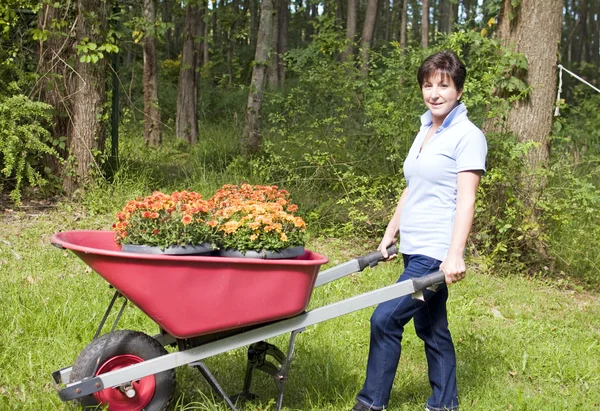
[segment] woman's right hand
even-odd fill
[[[397,240],[395,237],[384,236],[379,245],[377,249],[379,251],[380,251],[385,261],[395,258],[398,254],[388,255],[387,250],[387,248],[394,244]]]

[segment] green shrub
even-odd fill
[[[0,185],[10,185],[10,197],[15,203],[19,204],[21,200],[22,189],[27,185],[34,187],[41,187],[47,183],[51,171],[43,166],[43,156],[60,157],[54,146],[65,144],[63,140],[53,139],[45,126],[51,118],[49,105],[39,102],[35,102],[22,95],[16,95],[0,100],[0,164],[1,168]]]

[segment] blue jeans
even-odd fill
[[[365,383],[356,399],[375,411],[387,407],[401,352],[401,341],[405,325],[413,318],[416,333],[424,342],[428,368],[429,379],[433,392],[427,402],[427,407],[431,410],[452,410],[458,408],[456,377],[456,360],[454,347],[448,327],[446,304],[448,296],[448,289],[445,284],[438,287],[437,291],[424,290],[425,302],[414,299],[409,295],[382,303],[375,310],[371,318],[371,330],[370,345]],[[398,282],[422,276],[439,270],[440,261],[423,255],[403,255],[405,269]]]

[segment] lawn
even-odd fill
[[[574,286],[542,278],[525,277],[516,272],[480,273],[472,262],[467,278],[450,289],[449,312],[451,329],[457,350],[460,399],[463,410],[600,410],[600,301],[598,296]],[[76,407],[60,402],[50,378],[53,371],[72,364],[78,354],[91,340],[113,292],[102,279],[71,253],[51,246],[49,237],[57,231],[77,229],[108,229],[112,222],[110,215],[89,215],[77,207],[61,204],[50,207],[3,212],[0,236],[0,385],[0,410],[70,410]],[[368,348],[370,308],[312,326],[299,335],[284,399],[284,410],[349,410],[362,383]],[[403,344],[403,353],[390,403],[390,410],[421,410],[429,392],[424,353],[421,342],[409,325]],[[393,283],[401,269],[401,262],[396,260],[328,284],[314,290],[309,309],[314,308]],[[228,410],[222,401],[216,399],[197,371],[184,366],[177,369],[177,385],[172,410]],[[240,348],[208,359],[206,363],[229,394],[242,390],[246,351]],[[312,238],[308,248],[330,257],[330,267],[370,251],[374,243],[365,244],[339,239]],[[244,405],[241,410],[274,410],[275,387],[265,374],[256,374],[254,389],[260,400]],[[154,335],[157,326],[135,307],[128,305],[118,328],[138,330]],[[269,341],[283,349],[287,343],[287,335]]]

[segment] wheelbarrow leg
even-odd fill
[[[298,330],[292,331],[290,338],[287,355],[283,353],[280,349],[272,344],[262,341],[250,345],[248,349],[248,360],[244,383],[243,391],[233,397],[237,399],[248,400],[257,398],[250,391],[254,370],[260,370],[270,375],[275,383],[278,391],[277,406],[276,411],[281,410],[283,399],[284,391],[293,354],[297,334],[305,330],[303,328]],[[274,359],[276,363],[268,361],[268,357]]]
[[[296,330],[291,333],[287,356],[282,364],[281,363],[280,372],[278,376],[279,380],[279,384],[277,384],[279,390],[279,394],[277,402],[277,411],[280,411],[282,406],[285,386],[288,378],[288,374],[290,367],[294,349],[295,345],[295,339],[297,335],[301,332],[305,330],[305,328],[301,328],[303,329]]]
[[[197,361],[189,364],[190,367],[196,367],[215,392],[225,401],[232,411],[237,411],[231,399],[227,395],[223,389],[215,378],[203,362]]]

